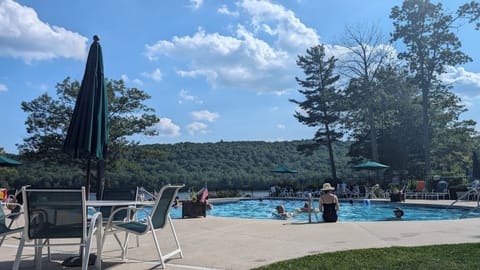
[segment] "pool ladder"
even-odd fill
[[[475,187],[469,188],[469,190],[459,198],[458,198],[447,207],[448,210],[452,206],[459,201],[465,199],[463,198],[468,198],[472,195],[477,198],[477,206],[472,209],[466,213],[461,215],[460,218],[461,219],[480,208],[480,193],[479,191],[480,187],[476,186]]]

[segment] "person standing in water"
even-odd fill
[[[324,213],[322,215],[324,222],[336,222],[338,219],[337,211],[339,211],[339,201],[336,195],[331,192],[335,189],[329,184],[331,183],[324,183],[322,188],[321,190],[326,193],[324,193],[319,199],[319,206],[320,212]]]

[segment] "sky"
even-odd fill
[[[304,100],[295,77],[304,78],[303,72],[296,64],[299,55],[305,55],[308,48],[321,44],[326,45],[328,55],[339,55],[346,27],[375,24],[387,35],[393,30],[390,12],[393,5],[401,5],[401,1],[367,0],[296,0],[274,1],[241,0],[235,1],[205,0],[101,0],[64,1],[60,0],[0,0],[0,147],[8,153],[18,154],[17,146],[27,135],[25,122],[28,115],[21,110],[21,101],[30,101],[47,92],[51,96],[56,97],[56,84],[69,77],[80,82],[83,76],[88,50],[95,34],[99,36],[103,52],[104,72],[107,78],[116,80],[123,79],[127,87],[140,89],[152,96],[145,104],[154,109],[160,121],[154,128],[159,132],[159,136],[149,137],[141,135],[132,138],[143,144],[190,142],[247,141],[287,141],[313,138],[315,129],[301,124],[293,116],[297,108],[289,99]],[[469,111],[461,115],[463,119],[472,119],[480,123],[480,52],[477,48],[480,35],[471,25],[465,25],[456,32],[462,42],[462,50],[474,60],[461,66],[450,67],[442,79],[454,87],[453,91],[460,96]],[[447,10],[453,11],[466,1],[451,0],[442,2]],[[392,48],[401,52],[402,43],[393,43]]]

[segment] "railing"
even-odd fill
[[[459,201],[463,200],[465,198],[470,198],[471,194],[472,195],[477,199],[477,204],[476,208],[478,208],[480,205],[480,194],[479,189],[480,191],[480,186],[469,187],[468,191],[459,198],[458,198],[447,207],[447,209],[451,207]]]

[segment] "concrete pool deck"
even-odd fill
[[[402,221],[368,222],[308,223],[296,221],[225,218],[210,216],[205,218],[179,219],[173,220],[184,254],[184,258],[173,258],[167,262],[167,269],[233,269],[237,270],[249,269],[288,259],[314,254],[343,250],[400,246],[414,246],[476,242],[480,242],[480,218],[438,221]],[[139,270],[161,268],[155,261],[157,257],[150,234],[140,237],[140,247],[136,248],[132,238],[127,262],[121,262],[118,258],[120,250],[113,238],[108,238],[103,250],[103,269],[125,270],[130,269]],[[19,240],[9,237],[0,249],[0,269],[11,269]],[[61,268],[59,252],[69,251],[73,253],[79,249],[67,247],[54,247],[53,252],[55,261],[48,262],[45,255],[43,262],[43,269],[80,269],[78,268]],[[168,253],[171,246],[170,229],[157,233],[164,253]],[[20,269],[33,269],[33,249],[25,249]],[[404,203],[449,205],[452,201],[408,200]],[[476,206],[476,202],[458,202],[457,206]],[[89,269],[95,269],[92,265]]]

